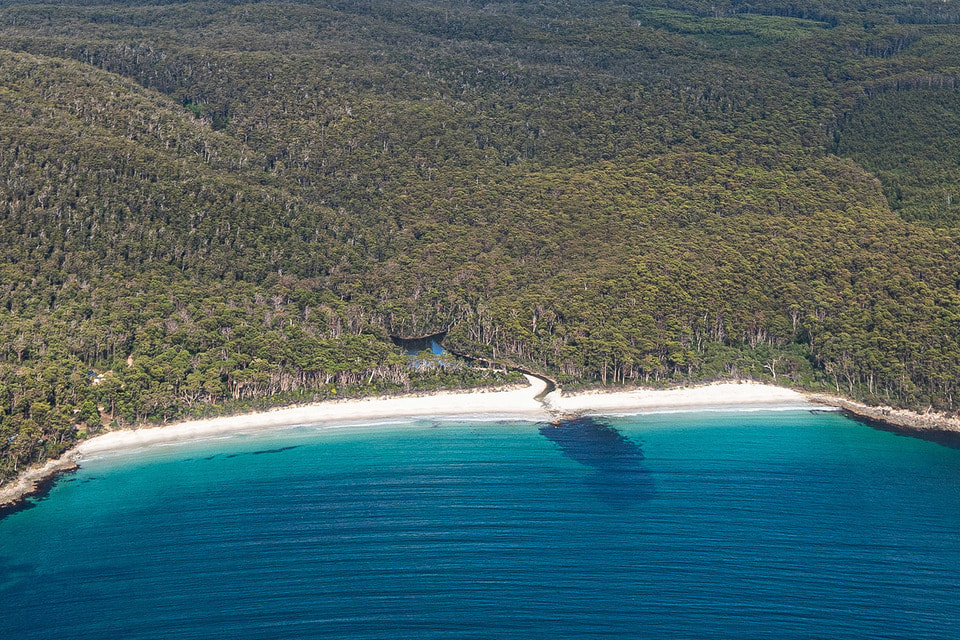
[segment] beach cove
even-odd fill
[[[55,637],[120,637],[132,640],[226,636],[239,640],[329,638],[377,640],[401,636],[422,638],[643,637],[652,639],[748,637],[933,640],[956,636],[960,556],[960,451],[870,428],[842,414],[776,404],[705,405],[700,409],[664,408],[636,415],[587,415],[549,422],[505,415],[426,416],[258,429],[88,454],[76,472],[61,478],[35,507],[0,520],[0,629],[21,640]]]
[[[225,434],[248,433],[308,424],[348,425],[372,421],[424,417],[483,416],[487,418],[518,419],[549,422],[565,416],[585,414],[629,414],[663,411],[719,410],[725,408],[812,408],[803,394],[786,388],[752,382],[726,382],[664,390],[643,389],[624,391],[565,394],[562,390],[553,390],[540,399],[549,386],[545,379],[526,374],[528,386],[503,390],[478,390],[438,393],[427,395],[381,397],[333,401],[247,414],[181,422],[167,425],[110,431],[81,442],[58,459],[27,470],[0,490],[0,507],[14,509],[24,504],[24,500],[47,489],[57,476],[76,470],[86,456],[213,437]]]
[[[484,389],[329,401],[247,414],[112,431],[100,434],[78,444],[59,458],[27,469],[19,477],[0,488],[0,515],[22,508],[31,496],[42,495],[60,475],[76,471],[87,457],[154,446],[185,442],[232,434],[248,434],[303,425],[353,426],[371,422],[423,418],[481,417],[486,420],[505,419],[551,422],[579,415],[610,416],[670,412],[780,409],[814,409],[821,407],[839,410],[879,428],[955,445],[960,442],[960,420],[945,416],[863,405],[838,396],[806,393],[784,387],[752,381],[729,381],[666,389],[598,390],[567,394],[543,378],[525,372],[528,385],[496,390]]]

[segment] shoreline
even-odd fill
[[[960,448],[960,418],[934,412],[923,413],[884,406],[871,406],[834,395],[832,394],[806,394],[810,402],[818,405],[834,407],[841,410],[849,417],[877,429],[927,440],[953,448]]]
[[[561,389],[549,389],[548,380],[525,373],[529,386],[502,390],[443,391],[413,396],[390,396],[316,403],[247,414],[181,422],[167,425],[110,431],[81,442],[58,458],[26,470],[18,477],[0,488],[0,517],[30,507],[29,498],[47,492],[59,475],[77,470],[85,457],[161,444],[185,442],[221,434],[250,433],[291,426],[313,424],[333,424],[348,425],[390,419],[483,415],[490,418],[553,421],[580,415],[635,415],[665,412],[781,409],[809,410],[818,406],[832,406],[874,427],[933,440],[960,448],[960,419],[864,405],[836,396],[813,394],[753,381],[720,382],[668,389],[601,390],[567,394]]]
[[[536,397],[547,389],[547,381],[526,374],[528,385],[492,390],[485,388],[463,391],[438,391],[409,396],[382,396],[321,402],[244,414],[178,422],[166,425],[138,427],[105,432],[80,442],[56,459],[24,469],[18,476],[0,487],[0,518],[30,507],[29,498],[45,494],[60,475],[79,469],[82,459],[91,455],[139,448],[154,445],[188,441],[220,434],[248,433],[304,424],[340,423],[346,425],[365,421],[398,418],[482,414],[518,419],[549,420],[553,417]]]
[[[86,440],[74,447],[79,458],[96,454],[190,440],[222,434],[249,433],[284,427],[311,424],[354,424],[374,420],[454,416],[482,414],[505,418],[528,419],[549,419],[549,414],[533,395],[540,392],[546,383],[538,378],[527,376],[528,386],[503,390],[442,391],[418,395],[388,396],[320,402],[247,414],[186,421],[160,426],[111,431]]]
[[[592,390],[567,394],[560,390],[550,394],[544,402],[561,416],[578,415],[636,415],[649,413],[735,409],[739,410],[780,408],[811,409],[811,404],[804,393],[784,387],[751,381],[724,381],[690,386],[662,389],[643,388],[617,391]]]
[[[48,460],[44,465],[31,467],[24,471],[15,479],[0,489],[0,518],[33,507],[28,498],[48,493],[59,476],[79,470],[79,461],[77,457],[76,446],[63,454],[60,458],[53,460]]]

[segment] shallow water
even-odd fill
[[[788,412],[644,415],[556,427],[534,423],[421,422],[367,429],[299,429],[152,449],[90,460],[79,473],[64,478],[38,506],[0,521],[0,628],[8,638],[530,638],[640,637],[645,638],[955,638],[960,629],[960,450],[870,429],[840,415]]]

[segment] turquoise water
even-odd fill
[[[4,638],[602,638],[960,638],[960,450],[869,429],[840,415],[782,412],[657,415],[584,422],[556,429],[544,424],[422,422],[362,429],[300,429],[155,449],[89,460],[80,472],[63,479],[38,506],[0,520],[0,632]]]

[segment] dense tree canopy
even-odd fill
[[[897,1],[661,0],[490,3],[454,0],[160,2],[155,0],[0,2],[0,477],[61,450],[107,423],[122,425],[351,394],[504,382],[503,375],[454,363],[416,368],[390,338],[447,332],[446,345],[461,354],[548,371],[566,384],[651,384],[747,376],[918,408],[957,409],[954,387],[960,376],[960,90],[960,10],[950,3]]]

